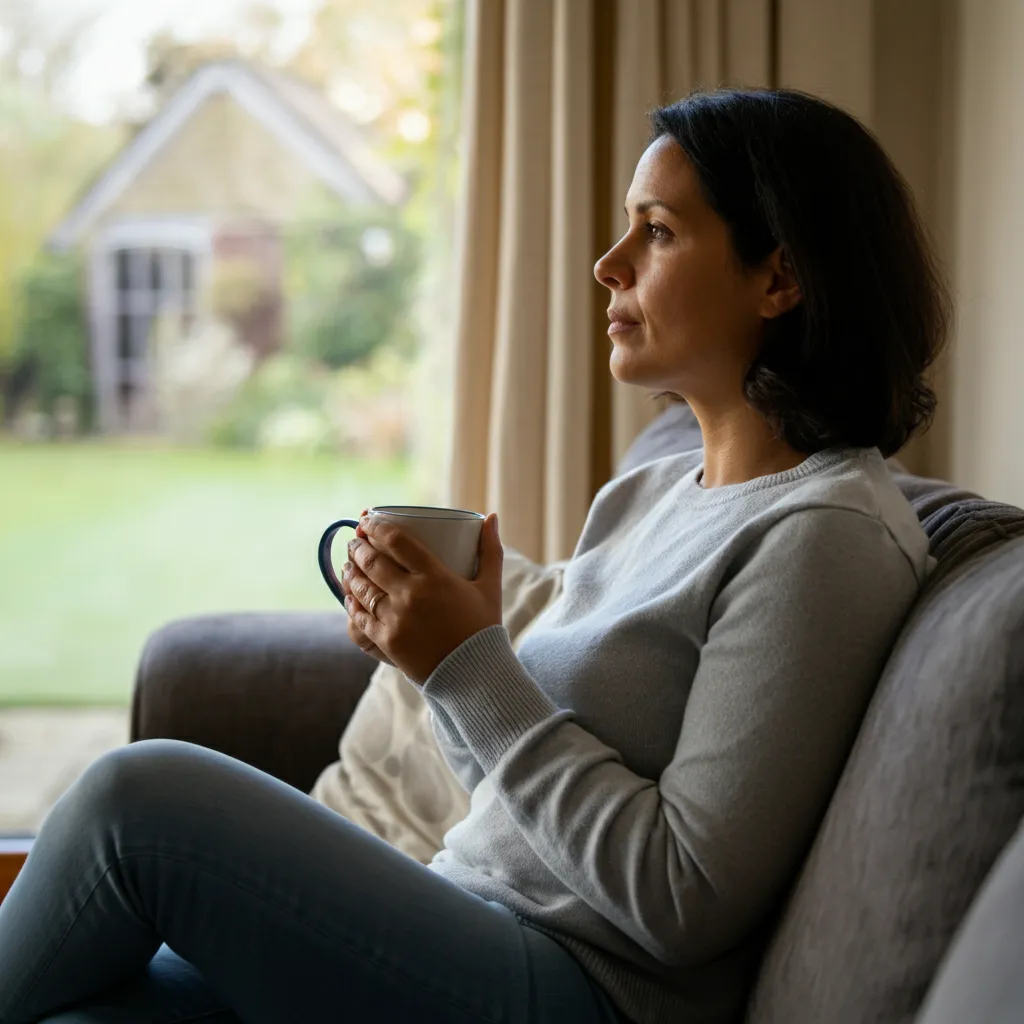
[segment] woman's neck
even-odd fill
[[[794,449],[773,431],[762,416],[744,399],[726,408],[711,409],[690,403],[702,430],[704,458],[700,485],[709,488],[746,482],[757,477],[792,469],[804,461],[807,455]]]

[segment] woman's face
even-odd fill
[[[702,197],[698,175],[680,146],[668,135],[653,142],[640,159],[626,198],[627,232],[594,266],[595,278],[612,291],[609,308],[634,324],[619,330],[613,320],[608,329],[613,345],[610,363],[612,375],[621,382],[680,394],[689,399],[717,400],[741,396],[744,377],[759,348],[763,329],[762,308],[771,271],[744,269],[732,246],[727,226]]]

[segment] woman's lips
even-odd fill
[[[639,326],[637,322],[613,321],[609,326],[607,332],[609,335],[631,330]]]

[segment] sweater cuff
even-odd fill
[[[422,692],[426,699],[437,706],[454,724],[485,773],[491,771],[507,751],[531,728],[556,714],[558,710],[552,701],[542,692],[514,653],[505,625],[495,625],[481,630],[465,641],[441,662],[423,684]]]

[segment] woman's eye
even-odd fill
[[[669,237],[669,232],[662,226],[652,222],[645,223],[645,229],[649,237],[653,240],[660,240]]]

